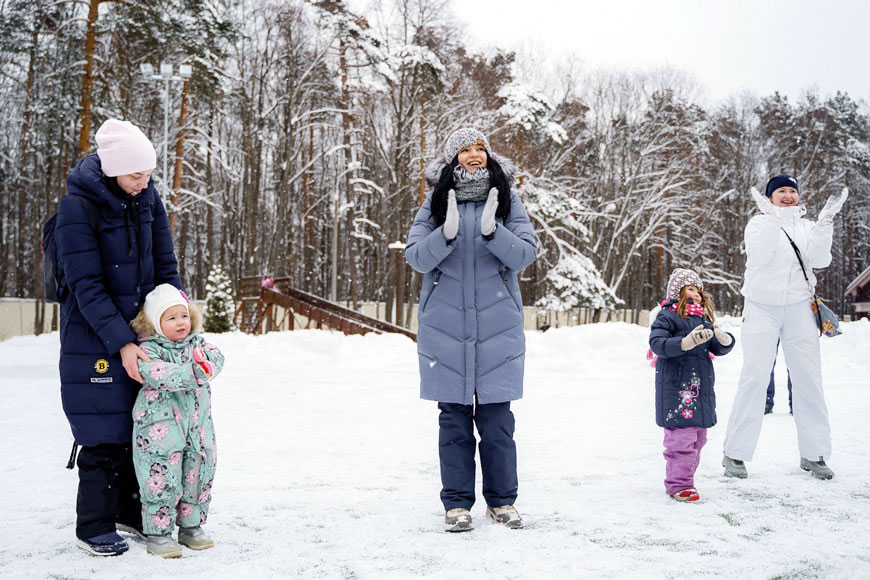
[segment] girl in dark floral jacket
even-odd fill
[[[666,465],[665,490],[677,501],[697,501],[700,497],[694,486],[694,475],[700,460],[700,452],[707,440],[706,430],[717,423],[714,386],[715,376],[710,355],[720,356],[728,353],[734,346],[734,337],[717,326],[710,298],[703,291],[703,282],[694,270],[677,268],[671,275],[668,284],[666,298],[651,328],[649,343],[652,351],[658,358],[656,362],[656,423],[663,428]]]

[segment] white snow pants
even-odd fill
[[[777,351],[777,340],[780,340],[793,387],[793,414],[798,436],[798,444],[801,457],[815,461],[822,457],[828,459],[831,453],[830,425],[822,386],[821,363],[818,331],[809,300],[784,306],[764,305],[745,299],[741,336],[743,363],[738,386],[727,427],[724,444],[724,454],[730,458],[746,461],[752,460],[757,444],[763,421],[767,387]]]

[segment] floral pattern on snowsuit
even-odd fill
[[[218,349],[198,335],[192,334],[177,343],[155,335],[140,344],[152,361],[139,361],[139,371],[145,381],[138,395],[133,410],[134,465],[139,483],[143,512],[143,533],[150,535],[166,535],[173,531],[173,522],[182,527],[196,527],[206,522],[216,464],[215,436],[210,404],[211,390],[208,380],[218,374],[222,368],[224,357]],[[214,376],[208,377],[193,359],[192,350],[198,347],[215,367]]]

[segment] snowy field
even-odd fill
[[[653,371],[645,360],[647,329],[619,322],[528,334],[525,399],[514,404],[520,475],[518,507],[528,527],[516,532],[485,522],[482,498],[472,509],[476,530],[456,536],[442,532],[435,404],[419,400],[415,343],[400,336],[350,337],[323,331],[285,332],[256,337],[236,333],[211,337],[226,355],[225,372],[214,381],[214,413],[220,456],[208,529],[217,547],[200,553],[185,549],[182,560],[166,561],[147,555],[140,541],[120,558],[93,558],[73,545],[76,472],[64,470],[72,439],[60,405],[57,370],[58,334],[15,338],[0,343],[0,514],[0,579],[239,578],[623,579],[738,578],[745,579],[870,578],[870,322],[845,323],[843,337],[822,340],[825,384],[833,431],[835,480],[822,483],[800,470],[794,425],[788,413],[784,363],[776,365],[780,388],[774,414],[767,416],[748,480],[725,479],[720,466],[722,441],[741,362],[740,347],[716,361],[719,423],[711,431],[695,481],[702,501],[680,505],[663,493],[662,431],[654,423]]]

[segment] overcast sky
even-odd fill
[[[469,0],[451,0],[455,16],[467,24],[470,47],[496,46],[508,49],[529,42],[581,56],[584,71],[599,68],[642,69],[649,67],[670,66],[691,72],[707,88],[707,96],[715,101],[746,90],[762,97],[778,91],[794,99],[806,88],[816,87],[823,96],[845,89],[854,99],[870,100],[870,0]]]

